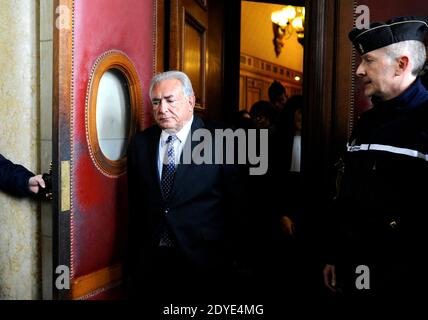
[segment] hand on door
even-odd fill
[[[45,197],[46,199],[51,200],[53,199],[52,188],[52,162],[50,165],[49,173],[44,173],[41,175],[33,176],[35,177],[30,178],[29,185],[31,191]],[[32,183],[33,185],[30,184]]]

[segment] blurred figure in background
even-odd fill
[[[285,87],[279,82],[275,80],[270,86],[268,90],[269,101],[270,101],[274,108],[276,114],[275,115],[275,119],[277,118],[282,109],[283,109],[288,98]]]

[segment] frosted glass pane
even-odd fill
[[[126,152],[127,140],[129,132],[130,120],[130,102],[127,81],[123,74],[118,70],[112,69],[105,72],[100,80],[97,97],[96,116],[96,125],[99,143],[101,150],[106,157],[111,160],[118,160],[122,158]]]

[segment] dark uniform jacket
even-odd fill
[[[13,163],[4,157],[0,153],[0,189],[9,193],[20,196],[30,195],[31,193],[28,187],[28,180],[35,175],[24,167]]]
[[[334,263],[341,258],[353,260],[356,264],[373,263],[382,263],[387,265],[413,263],[415,258],[421,255],[426,232],[428,188],[428,93],[418,78],[407,90],[397,97],[388,101],[374,101],[374,107],[362,114],[349,140],[345,161],[345,167],[339,194],[336,203],[336,219],[339,223],[338,230],[332,244],[335,248],[334,255],[328,258]]]

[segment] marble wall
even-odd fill
[[[38,172],[40,168],[40,125],[39,116],[40,112],[39,63],[39,5],[39,1],[29,0],[9,0],[0,2],[0,152],[12,161],[22,164],[34,172]],[[0,192],[0,299],[36,299],[41,298],[41,269],[40,242],[41,232],[39,203],[26,199],[17,199]]]

